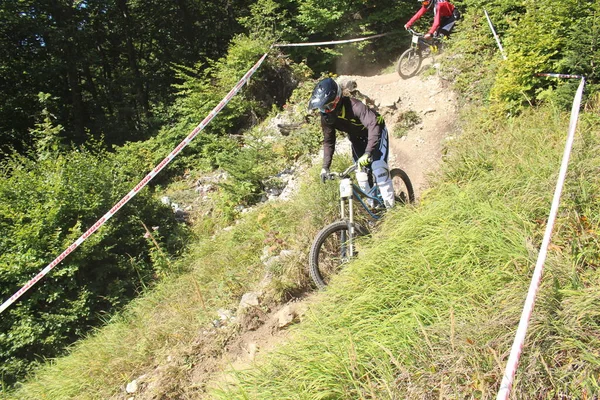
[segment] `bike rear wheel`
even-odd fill
[[[317,235],[311,247],[309,258],[309,273],[316,286],[320,289],[325,288],[329,282],[332,276],[336,274],[346,263],[350,261],[349,248],[349,221],[337,221],[323,228]],[[356,255],[356,249],[353,254]],[[353,241],[354,246],[357,244]]]
[[[413,187],[411,182],[406,172],[398,168],[395,168],[390,171],[390,176],[392,180],[395,194],[395,202],[402,204],[413,203],[415,200],[415,196]]]
[[[403,79],[407,79],[415,75],[418,71],[421,65],[422,59],[421,52],[414,48],[409,48],[400,56],[397,62],[396,68],[397,72]]]

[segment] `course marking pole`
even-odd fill
[[[500,40],[495,30],[492,22],[487,12],[484,8],[484,12],[486,16],[491,30],[499,48],[501,53],[504,60],[508,59],[507,58]]]
[[[535,303],[537,293],[540,287],[544,266],[551,237],[558,210],[560,199],[566,176],[570,156],[575,134],[583,92],[585,84],[585,78],[577,75],[549,74],[544,73],[536,75],[563,78],[582,78],[575,96],[571,114],[567,141],[566,142],[558,179],[546,228],[542,243],[520,320],[500,387],[497,396],[497,400],[504,400],[508,399],[523,348],[526,334]]]

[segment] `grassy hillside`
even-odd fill
[[[270,356],[268,361],[236,376],[238,383],[226,389],[211,391],[209,397],[262,399],[283,398],[493,398],[499,384],[543,233],[566,134],[568,115],[548,105],[509,119],[496,119],[483,107],[463,113],[463,134],[450,149],[441,179],[417,206],[390,212],[377,235],[365,242],[359,258],[340,274],[328,290],[320,294],[303,321],[293,330],[294,341]],[[331,216],[335,191],[308,179],[299,196],[291,203],[266,205],[244,216],[240,223],[214,237],[204,236],[182,262],[190,272],[160,286],[131,305],[126,312],[89,339],[76,346],[71,355],[48,366],[6,399],[106,399],[129,381],[172,357],[185,361],[172,366],[160,392],[163,398],[195,398],[205,390],[201,387],[190,387],[188,369],[202,361],[198,340],[218,308],[231,306],[267,272],[259,259],[266,243],[274,254],[285,248],[298,251],[289,260],[272,266],[269,271],[275,276],[271,289],[272,302],[307,287],[305,252],[317,229]],[[600,163],[597,113],[583,115],[554,238],[514,389],[516,398],[557,398],[561,392],[581,399],[598,392],[598,291],[600,182],[597,173]],[[223,331],[211,350],[216,352],[237,329]]]
[[[333,203],[336,192],[334,185],[316,185],[314,178],[319,175],[317,170],[311,172],[300,193],[292,202],[268,204],[242,216],[236,224],[227,229],[219,229],[219,219],[200,220],[197,225],[197,243],[172,267],[186,272],[164,280],[146,294],[132,302],[124,311],[95,333],[72,347],[70,355],[50,362],[14,391],[0,395],[4,399],[106,399],[121,391],[128,382],[170,359],[176,359],[178,364],[170,367],[170,381],[159,391],[168,399],[185,392],[195,393],[202,388],[187,388],[181,386],[191,365],[201,363],[204,355],[197,349],[205,331],[213,329],[211,321],[215,319],[219,308],[235,309],[243,293],[253,288],[268,272],[272,277],[270,293],[265,299],[264,308],[308,288],[308,277],[305,272],[306,250],[315,234],[334,213]],[[231,325],[230,329],[220,330],[211,342],[213,355],[223,351],[222,346],[240,327]],[[270,255],[277,255],[283,250],[292,250],[294,254],[266,269],[260,258],[266,247]]]
[[[548,105],[508,120],[493,120],[484,108],[466,115],[464,134],[446,162],[444,176],[416,209],[402,209],[389,214],[379,234],[308,311],[306,320],[295,329],[295,340],[270,357],[269,362],[237,375],[238,383],[227,390],[212,393],[219,398],[261,399],[406,398],[494,398],[501,379],[543,233],[566,135],[567,116]],[[546,271],[516,379],[514,398],[558,398],[563,394],[582,399],[598,393],[599,345],[598,235],[600,198],[598,116],[586,114],[580,130]]]
[[[243,215],[232,226],[222,230],[230,215],[213,214],[195,219],[196,241],[171,269],[176,271],[125,308],[105,326],[74,346],[68,356],[51,361],[14,390],[0,394],[1,399],[105,399],[118,397],[129,381],[165,365],[155,398],[170,399],[198,398],[203,395],[222,399],[493,398],[500,383],[545,226],[567,130],[566,98],[575,91],[571,84],[543,84],[531,74],[544,68],[567,68],[553,50],[548,57],[520,53],[519,34],[525,36],[539,14],[532,2],[493,2],[492,17],[507,16],[500,24],[501,34],[516,33],[506,49],[519,56],[505,64],[499,60],[481,13],[466,14],[454,42],[456,51],[442,67],[442,73],[452,78],[463,97],[462,134],[450,147],[441,177],[418,205],[389,212],[377,233],[363,241],[359,258],[345,269],[325,292],[319,294],[302,322],[293,329],[294,340],[251,369],[234,375],[234,383],[220,389],[208,389],[192,380],[191,369],[218,355],[241,326],[233,324],[204,341],[219,308],[235,308],[242,294],[252,289],[267,274],[273,277],[263,311],[310,288],[306,271],[306,255],[314,234],[335,214],[336,185],[317,185],[317,170],[306,171],[300,193],[292,202],[262,205]],[[516,378],[514,398],[589,398],[599,393],[599,278],[600,137],[599,109],[589,100],[588,111],[582,117],[543,282]],[[253,167],[272,168],[302,155],[316,128],[304,133],[284,151],[256,137],[261,146],[251,150],[237,167],[246,172]],[[260,256],[265,252],[274,255],[289,249],[292,255],[265,268]],[[213,201],[228,201],[231,214],[238,199],[230,195]],[[305,87],[297,103],[303,107],[309,90]],[[257,196],[258,177],[249,191]],[[277,156],[287,152],[288,161],[275,160]],[[527,5],[530,14],[518,23]],[[543,33],[551,36],[564,27]],[[560,4],[577,6],[572,0]]]

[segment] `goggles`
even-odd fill
[[[321,107],[319,107],[319,111],[322,113],[330,113],[334,111],[338,103],[339,103],[340,97],[336,97],[332,102],[326,104]]]
[[[424,6],[428,6],[430,3],[430,1],[422,1],[422,5]]]

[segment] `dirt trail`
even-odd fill
[[[392,167],[399,167],[407,172],[414,186],[417,199],[429,184],[429,175],[437,171],[442,159],[442,153],[445,141],[449,139],[455,124],[457,112],[457,99],[455,94],[447,88],[447,83],[442,82],[436,75],[424,78],[417,76],[407,80],[400,79],[396,73],[368,77],[350,76],[345,78],[355,80],[361,93],[375,100],[386,120],[390,136],[391,148],[391,158],[390,163]],[[405,136],[399,138],[394,135],[401,123],[399,119],[409,111],[413,111],[422,121],[407,131]]]
[[[392,167],[399,167],[406,171],[412,182],[418,199],[429,184],[429,176],[439,170],[444,143],[453,132],[457,113],[457,98],[435,74],[422,79],[419,75],[404,81],[394,72],[386,74],[368,77],[356,76],[345,76],[339,78],[355,80],[359,91],[373,100],[386,121],[390,135],[391,148],[390,163]],[[267,315],[260,315],[260,326],[238,333],[233,330],[227,339],[210,338],[210,331],[194,347],[174,356],[170,364],[158,366],[155,370],[138,378],[133,386],[140,389],[127,393],[122,393],[112,399],[143,400],[175,398],[180,399],[197,399],[206,398],[205,389],[226,386],[231,376],[230,371],[249,368],[253,361],[262,357],[287,339],[286,326],[302,314],[306,300],[284,305]],[[405,135],[399,138],[394,136],[403,115],[410,111],[422,121],[406,131]],[[182,374],[181,360],[185,360],[189,354],[202,361]],[[288,320],[282,325],[281,320]]]

